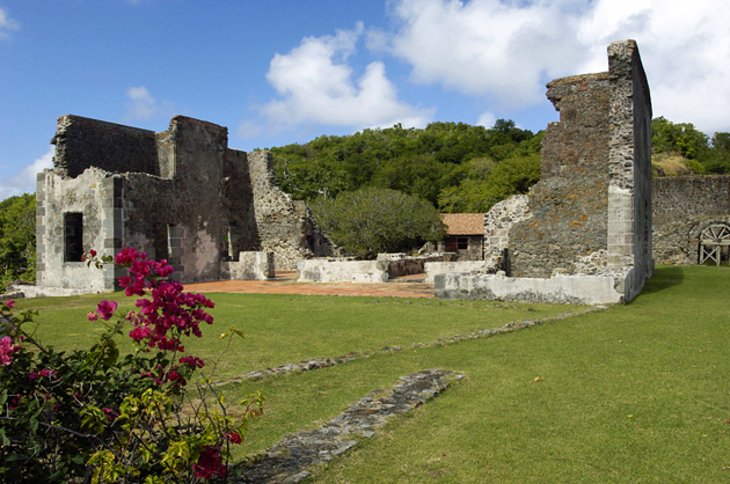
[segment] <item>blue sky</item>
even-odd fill
[[[229,127],[229,146],[246,150],[306,141],[323,134],[348,134],[364,128],[389,126],[395,123],[421,127],[432,121],[455,121],[490,126],[496,118],[510,118],[526,129],[539,130],[558,116],[544,95],[544,83],[561,76],[606,70],[606,47],[611,41],[631,37],[638,41],[652,91],[654,114],[678,122],[691,122],[707,133],[730,130],[730,10],[719,0],[697,0],[691,3],[668,0],[559,0],[552,1],[446,0],[249,0],[233,1],[147,0],[0,0],[0,199],[34,189],[34,173],[52,163],[50,142],[58,115],[71,113],[159,131],[166,129],[172,115],[185,114]]]

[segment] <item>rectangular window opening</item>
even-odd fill
[[[75,212],[64,213],[64,262],[78,262],[82,261],[83,252],[83,214]]]

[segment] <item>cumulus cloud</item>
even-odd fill
[[[638,41],[652,91],[655,114],[680,122],[692,122],[705,131],[730,130],[727,114],[730,110],[730,39],[726,29],[730,22],[730,11],[722,0],[698,0],[685,8],[670,0],[544,0],[528,1],[472,0],[468,2],[452,0],[395,0],[389,6],[400,27],[390,35],[388,48],[391,53],[411,65],[413,81],[425,84],[439,84],[463,93],[481,97],[502,110],[525,108],[544,101],[544,83],[554,78],[574,74],[607,70],[606,46],[613,41],[632,37]],[[383,37],[379,32],[375,44],[383,46]]]
[[[271,61],[267,79],[277,92],[278,97],[262,106],[260,110],[269,122],[290,127],[310,123],[359,128],[391,125],[397,122],[407,126],[424,126],[433,115],[432,110],[415,107],[401,101],[394,85],[387,77],[384,63],[379,61],[370,62],[359,78],[347,61],[355,52],[364,29],[361,23],[352,30],[340,30],[333,36],[311,37],[304,38],[299,45],[286,54],[277,54]]]
[[[577,29],[580,10],[567,9],[565,2],[538,2],[522,6],[513,2],[502,2],[498,0],[474,0],[468,3],[442,0],[403,0],[392,4],[392,12],[400,22],[402,28],[392,37],[391,52],[412,65],[414,81],[425,84],[436,83],[471,95],[486,96],[501,107],[517,109],[543,101],[544,79],[569,74],[574,65],[584,60],[579,56],[586,54],[584,49],[579,49],[577,40],[565,32]]]
[[[158,111],[157,101],[150,93],[146,87],[142,86],[135,86],[127,89],[126,93],[128,100],[127,104],[128,112],[128,117],[138,120],[144,120],[153,117]]]
[[[55,149],[52,145],[48,151],[25,167],[15,176],[0,182],[0,201],[9,197],[26,193],[31,193],[35,192],[36,186],[36,175],[43,170],[47,168],[51,168],[53,164],[52,161]]]
[[[20,24],[9,16],[6,10],[0,7],[0,39],[8,38],[11,32],[16,31],[20,29]]]
[[[479,117],[476,123],[478,125],[490,129],[493,127],[497,119],[494,113],[488,111],[482,113]]]
[[[613,1],[601,0],[582,20],[577,36],[593,53],[594,60],[602,54],[605,70],[605,47],[610,41],[622,38],[633,38],[637,40],[650,84],[655,115],[662,115],[675,122],[692,122],[705,132],[730,131],[730,75],[730,36],[727,31],[730,20],[730,12],[724,2],[716,0],[699,0],[682,9],[670,0],[630,0]],[[601,64],[595,60],[589,67],[596,67]]]

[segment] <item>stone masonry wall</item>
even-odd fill
[[[88,167],[94,166],[110,172],[139,172],[159,175],[155,132],[72,115],[59,116],[56,133],[51,142],[56,146],[56,166],[64,170],[68,177],[77,177]]]
[[[273,169],[273,158],[269,152],[257,151],[248,155],[248,165],[252,183],[254,212],[260,245],[260,250],[266,250],[274,253],[276,267],[280,270],[294,270],[301,259],[317,256],[333,256],[334,248],[331,242],[325,237],[312,217],[310,211],[303,202],[293,201],[290,195],[279,189],[276,185]]]
[[[268,154],[253,154],[250,163],[246,153],[229,149],[227,128],[211,123],[182,116],[174,116],[167,131],[158,133],[70,115],[59,118],[58,129],[53,141],[56,145],[53,170],[47,170],[38,176],[37,226],[38,284],[47,287],[82,289],[91,292],[114,289],[115,273],[111,266],[102,273],[91,272],[77,259],[69,260],[66,246],[102,250],[105,255],[115,253],[124,246],[133,246],[148,253],[150,257],[168,259],[176,270],[176,276],[186,282],[214,280],[239,274],[224,264],[238,261],[239,254],[269,248],[276,253],[279,268],[290,268],[301,258],[313,255],[329,255],[332,247],[316,226],[303,202],[295,202],[275,186]],[[83,231],[83,240],[65,236],[69,228]],[[77,219],[81,224],[77,229],[72,222]]]
[[[515,223],[509,233],[509,239],[518,242],[510,246],[510,275],[517,277],[549,277],[555,272],[574,273],[576,259],[606,248],[607,240],[606,216],[608,205],[608,143],[610,135],[608,112],[610,89],[608,73],[574,76],[549,82],[547,95],[560,113],[560,121],[549,125],[543,141],[541,153],[541,181],[529,192],[529,210],[532,218]]]
[[[702,231],[712,223],[722,223],[730,225],[730,174],[721,176],[702,176],[658,177],[653,180],[653,215],[654,227],[653,248],[654,258],[657,263],[668,264],[694,264],[698,263],[699,238]]]

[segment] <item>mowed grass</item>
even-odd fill
[[[315,470],[314,481],[328,482],[730,482],[730,304],[730,269],[722,267],[660,267],[644,292],[633,303],[500,336],[432,348],[379,354],[332,368],[221,387],[231,402],[259,389],[266,397],[265,415],[253,421],[239,457],[266,449],[287,433],[322,424],[371,391],[392,386],[399,376],[426,368],[446,368],[464,373],[465,378],[433,401],[396,420],[348,454]],[[215,296],[220,325],[225,315],[238,316],[249,337],[223,358],[231,366],[259,367],[265,361],[296,361],[301,356],[330,356],[349,351],[363,351],[389,344],[428,341],[444,335],[497,325],[505,319],[533,319],[569,309],[565,307],[443,301],[401,301],[406,310],[391,300],[360,298],[277,297]],[[348,324],[354,324],[353,335],[337,335],[338,330],[348,333]],[[258,328],[271,320],[271,333]],[[268,345],[271,356],[259,355]]]
[[[387,346],[406,346],[481,329],[499,327],[510,321],[542,318],[568,312],[576,312],[585,308],[559,305],[490,302],[484,301],[451,301],[422,299],[240,294],[208,294],[217,306],[211,311],[216,320],[212,326],[202,324],[203,338],[190,338],[185,345],[187,353],[198,355],[210,362],[220,359],[214,378],[221,380],[237,376],[251,370],[266,368],[317,357],[334,357],[353,352],[371,352]],[[59,349],[71,349],[91,345],[104,330],[102,322],[88,322],[85,315],[96,307],[99,298],[113,299],[121,303],[118,310],[121,314],[133,308],[133,301],[119,293],[65,298],[45,298],[18,301],[18,309],[34,309],[38,311],[36,334],[41,341],[49,342]],[[244,333],[244,338],[233,338],[229,346],[219,337],[232,326]],[[132,351],[132,344],[127,337],[118,337],[120,350]]]

